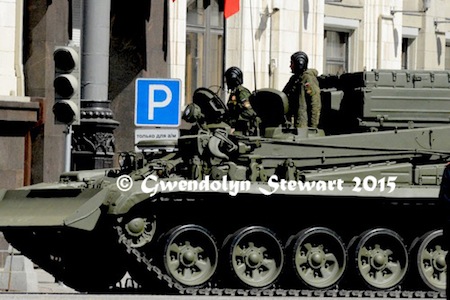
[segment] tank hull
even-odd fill
[[[80,291],[95,292],[109,292],[126,272],[134,275],[144,293],[185,293],[190,290],[202,290],[206,285],[221,289],[262,289],[274,288],[287,290],[319,290],[340,288],[346,290],[392,290],[402,284],[403,290],[429,289],[420,278],[416,266],[419,259],[417,255],[418,240],[428,233],[439,231],[442,227],[443,211],[439,209],[438,188],[396,187],[393,191],[376,189],[369,191],[355,191],[353,184],[331,185],[328,181],[319,188],[308,190],[292,187],[284,191],[273,183],[251,183],[232,193],[223,186],[223,180],[209,186],[222,187],[219,191],[199,191],[192,193],[175,188],[170,191],[162,191],[134,205],[128,210],[112,210],[109,205],[102,204],[97,208],[103,213],[91,230],[55,225],[25,226],[20,223],[1,228],[6,238],[14,246],[61,281]],[[380,287],[360,274],[358,267],[358,252],[361,247],[358,243],[365,233],[381,231],[379,239],[390,245],[390,233],[397,233],[406,254],[396,252],[396,259],[405,259],[401,268],[406,273],[394,284],[382,282]],[[205,282],[189,286],[183,276],[177,277],[166,264],[175,259],[166,252],[173,243],[172,233],[177,232],[184,242],[190,239],[194,228],[200,228],[212,242],[217,252],[213,251],[216,262],[211,275]],[[242,234],[255,246],[259,242],[264,243],[257,248],[277,252],[265,244],[267,238],[258,236],[267,230],[280,246],[279,273],[261,287],[251,277],[249,282],[243,281],[239,273],[233,266],[233,241]],[[302,278],[302,273],[296,271],[295,248],[298,240],[316,239],[316,231],[321,236],[324,230],[342,250],[325,255],[335,264],[341,265],[342,274],[334,275],[328,281],[316,279],[325,274],[335,274],[323,266],[315,276]],[[151,240],[142,245],[130,242],[133,238],[126,226],[130,221],[140,218],[152,221]],[[204,237],[188,242],[200,249],[207,248]],[[302,269],[314,273],[314,268],[306,264]],[[115,207],[122,207],[118,200]],[[319,243],[318,248],[328,247]],[[185,230],[178,233],[183,225]],[[441,291],[434,286],[432,290]]]

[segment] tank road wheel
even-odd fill
[[[144,213],[149,209],[140,207],[135,207],[123,216],[118,217],[117,221],[120,227],[121,231],[119,238],[120,241],[125,243],[146,258],[151,259],[155,244],[150,242],[155,238],[156,226],[156,215],[146,214]],[[132,252],[127,252],[126,259],[127,270],[132,279],[137,283],[138,283],[143,290],[162,291],[166,288],[155,276],[152,272],[148,270],[146,265],[142,260],[137,258]]]
[[[426,286],[435,291],[444,292],[446,287],[446,281],[447,267],[445,259],[448,251],[447,249],[443,249],[444,245],[443,234],[443,230],[434,230],[436,231],[431,231],[423,235],[418,241],[417,248],[415,246],[411,247],[417,251],[412,252],[416,255],[416,266],[421,279]]]
[[[143,246],[149,243],[153,238],[155,234],[156,228],[156,216],[151,216],[149,217],[138,217],[130,218],[126,220],[124,225],[125,233],[127,238],[130,242],[130,246],[134,248],[138,248]]]
[[[167,272],[176,280],[183,285],[188,286],[198,286],[203,284],[209,280],[215,272],[218,261],[218,250],[215,241],[209,232],[203,227],[195,225],[185,225],[174,228],[169,234],[164,251],[164,264]]]
[[[239,281],[249,287],[254,288],[261,288],[266,287],[274,283],[279,276],[281,272],[284,261],[284,257],[282,245],[272,232],[266,228],[257,226],[253,226],[239,230],[234,234],[230,249],[230,261],[232,270]]]
[[[296,274],[306,286],[317,289],[325,289],[334,286],[342,278],[346,268],[347,260],[347,251],[341,238],[333,231],[327,228],[319,227],[313,227],[299,232],[294,238],[293,242],[295,242],[292,252],[292,262]]]
[[[391,289],[398,285],[405,277],[408,266],[408,256],[406,248],[400,236],[393,231],[388,229],[378,228],[366,232],[362,234],[356,248],[356,252],[357,270],[359,274],[368,286],[374,289]]]

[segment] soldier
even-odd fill
[[[287,116],[289,121],[293,118],[294,127],[311,127],[318,128],[319,123],[321,108],[320,88],[317,78],[319,72],[315,69],[308,69],[308,56],[303,51],[297,51],[291,57],[291,62],[290,67],[293,74],[282,91],[287,95],[289,103],[289,110]]]
[[[237,67],[231,67],[225,71],[225,76],[227,87],[230,93],[227,105],[229,113],[229,125],[236,130],[241,132],[246,135],[258,135],[259,125],[261,121],[252,107],[249,101],[249,97],[251,96],[251,92],[247,88],[243,86],[243,75],[241,70]]]

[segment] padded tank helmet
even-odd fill
[[[291,55],[291,61],[293,64],[293,68],[292,70],[294,74],[300,74],[304,72],[308,67],[308,58],[307,54],[302,51],[298,51]]]
[[[225,77],[228,89],[233,89],[238,86],[242,84],[243,84],[243,74],[241,70],[237,67],[231,67],[225,71]]]

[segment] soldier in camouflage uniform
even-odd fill
[[[287,95],[289,103],[289,110],[287,116],[289,122],[293,117],[293,123],[295,127],[312,127],[317,128],[319,124],[321,108],[320,87],[317,78],[319,72],[315,69],[308,69],[308,57],[303,51],[298,51],[291,56],[291,70],[293,74],[282,91]]]
[[[251,93],[247,88],[243,86],[243,75],[241,70],[237,67],[230,67],[225,73],[226,84],[230,93],[227,104],[229,115],[229,123],[231,127],[235,129],[235,131],[239,132],[245,135],[258,135],[259,125],[261,121],[251,106],[249,99]]]

